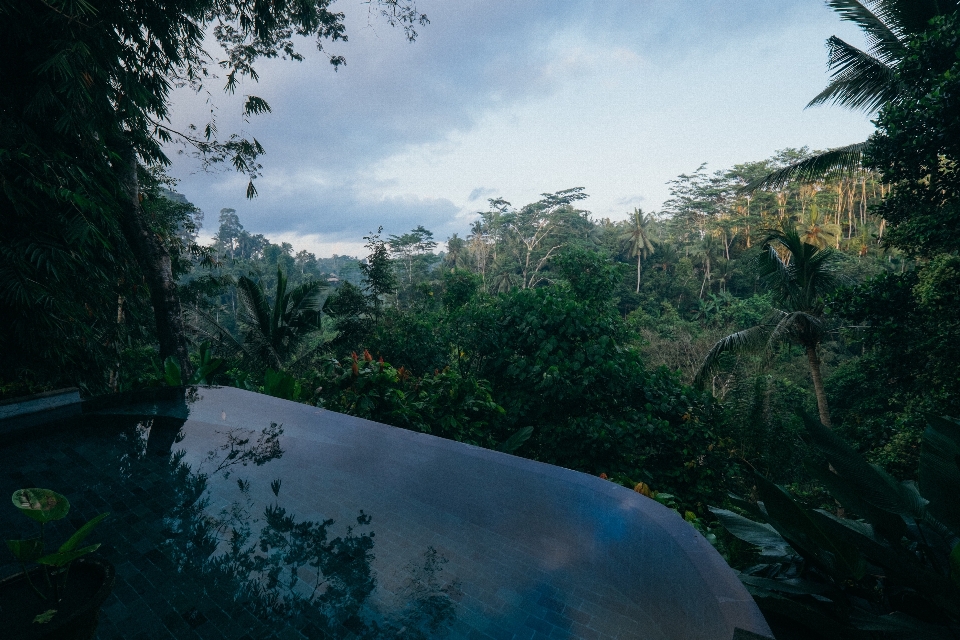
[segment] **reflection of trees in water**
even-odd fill
[[[213,515],[210,508],[210,476],[227,481],[235,466],[251,463],[260,466],[283,455],[279,440],[283,428],[273,423],[259,433],[235,429],[225,432],[225,443],[209,453],[196,472],[184,461],[185,451],[178,451],[169,457],[170,485],[175,493],[175,505],[164,520],[165,553],[176,565],[177,571],[196,577],[209,592],[228,594],[271,628],[285,620],[309,637],[338,638],[432,638],[444,635],[455,615],[453,598],[458,594],[457,584],[442,582],[440,575],[445,558],[430,546],[423,555],[422,563],[411,569],[405,586],[400,593],[401,603],[391,614],[378,614],[366,603],[378,584],[372,567],[374,539],[370,516],[360,511],[355,524],[335,536],[335,520],[303,521],[280,504],[281,480],[271,483],[275,501],[263,508],[260,518],[252,515],[256,507],[249,480],[237,479],[241,497]],[[198,471],[208,463],[215,469],[211,475]],[[165,438],[172,444],[180,440]]]

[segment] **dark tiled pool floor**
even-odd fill
[[[692,537],[681,543],[694,550],[677,554],[667,528],[684,525],[675,515],[654,510],[648,532],[636,528],[638,496],[590,478],[570,484],[564,471],[471,448],[235,390],[208,389],[189,407],[132,406],[129,415],[89,415],[71,421],[56,433],[0,445],[0,496],[34,485],[65,493],[73,506],[69,517],[51,528],[52,539],[61,540],[98,512],[112,513],[91,537],[116,568],[117,584],[103,607],[97,639],[421,638],[441,637],[510,640],[648,638],[731,638],[734,625],[766,632],[732,575],[720,574],[708,589],[713,551]],[[32,536],[31,523],[10,508],[0,507],[0,531],[5,537]],[[0,559],[0,578],[19,570]],[[716,585],[731,590],[728,599],[712,594]]]

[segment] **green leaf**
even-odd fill
[[[767,512],[770,522],[783,537],[802,555],[809,560],[813,561],[840,580],[854,579],[859,581],[866,572],[865,560],[854,546],[826,532],[807,511],[795,502],[786,491],[757,474],[756,479],[759,492]]]
[[[835,537],[856,547],[869,562],[883,569],[888,578],[898,584],[911,587],[917,591],[926,594],[949,610],[955,610],[955,606],[942,602],[949,601],[950,583],[941,575],[920,563],[915,555],[897,542],[892,544],[875,535],[873,528],[869,524],[845,518],[839,518],[825,511],[817,510],[812,515],[821,527]]]
[[[51,566],[62,567],[76,559],[97,550],[101,546],[98,542],[97,544],[92,545],[68,552],[57,552],[37,559],[37,563]]]
[[[164,380],[167,385],[172,386],[181,386],[183,383],[181,369],[179,365],[173,356],[168,356],[164,363]]]
[[[70,508],[69,500],[60,494],[48,489],[32,488],[15,491],[12,496],[12,502],[23,514],[40,523],[44,523],[61,519],[66,516]]]
[[[226,364],[224,360],[217,358],[201,363],[189,381],[190,384],[209,384],[211,376],[222,371],[226,368]]]
[[[879,467],[869,464],[863,457],[832,431],[805,412],[800,412],[806,431],[812,443],[823,455],[838,475],[846,481],[849,491],[848,495],[856,495],[857,499],[868,503],[874,507],[907,518],[922,519],[926,501],[918,498],[915,490],[898,482]],[[865,517],[867,513],[859,513]]]
[[[878,508],[862,498],[857,492],[855,488],[843,478],[829,469],[826,464],[819,464],[809,461],[804,465],[808,473],[823,484],[832,496],[837,500],[847,509],[864,518],[869,522],[882,534],[893,542],[899,542],[907,530],[906,523],[901,516]]]
[[[795,595],[809,595],[813,594],[822,595],[828,594],[836,590],[830,588],[825,584],[818,583],[808,580],[795,578],[791,579],[772,579],[743,574],[738,575],[743,584],[760,588],[770,591]]]
[[[59,552],[63,553],[71,551],[84,539],[89,535],[93,528],[109,515],[109,513],[103,513],[96,516],[85,524],[79,529],[59,548]]]
[[[728,510],[710,507],[709,509],[720,521],[730,534],[761,549],[761,553],[765,556],[785,557],[796,554],[789,544],[771,525],[754,521]]]
[[[43,554],[43,545],[39,538],[34,538],[23,540],[7,540],[6,543],[8,547],[19,562],[24,563],[34,562]]]
[[[924,497],[930,501],[929,509],[936,519],[952,530],[956,534],[960,534],[960,467],[957,462],[957,456],[960,456],[960,425],[952,419],[936,418],[931,420],[923,435],[920,459],[919,480],[919,488]]]
[[[57,612],[58,611],[54,609],[50,609],[34,617],[33,623],[41,624],[45,624],[49,623]]]
[[[512,453],[519,449],[530,437],[532,434],[534,429],[531,425],[518,430],[514,433],[504,442],[500,446],[500,451],[507,453]]]

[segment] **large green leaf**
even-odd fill
[[[40,558],[36,561],[40,564],[59,567],[63,567],[78,558],[97,550],[101,545],[98,543],[78,549],[66,552],[59,551]]]
[[[183,385],[181,368],[173,356],[169,356],[164,362],[164,380],[167,385],[172,386],[179,386]]]
[[[754,576],[740,573],[739,577],[742,583],[748,586],[773,592],[795,595],[825,595],[832,594],[837,589],[831,589],[828,585],[803,579],[773,579]]]
[[[500,450],[506,453],[513,453],[518,449],[529,439],[533,432],[534,429],[531,425],[520,429],[515,432],[504,442],[500,446]]]
[[[823,484],[830,494],[847,509],[864,518],[881,534],[893,542],[899,542],[907,530],[906,523],[900,515],[880,509],[862,498],[853,486],[836,473],[830,470],[827,464],[808,461],[805,465],[808,473]]]
[[[771,525],[754,521],[728,510],[710,507],[710,511],[716,516],[729,533],[737,538],[760,548],[762,555],[781,558],[796,554],[788,543]]]
[[[61,519],[66,516],[70,508],[69,501],[62,495],[51,490],[36,488],[30,488],[15,491],[12,496],[12,502],[23,514],[40,523],[44,523]]]
[[[771,524],[801,555],[819,565],[838,580],[860,580],[866,572],[866,562],[856,547],[824,530],[813,514],[800,506],[781,488],[757,474],[756,478],[758,489]]]
[[[922,564],[915,555],[899,544],[891,544],[886,540],[875,535],[872,527],[868,524],[845,518],[839,518],[825,511],[817,510],[812,515],[820,527],[836,538],[844,541],[857,548],[865,558],[873,564],[883,568],[888,578],[900,585],[907,586],[929,595],[939,600],[943,596],[949,596],[952,589],[948,581],[942,576]]]
[[[88,536],[95,526],[109,515],[109,513],[103,513],[96,516],[85,524],[79,529],[60,547],[59,552],[63,553],[72,551],[78,544]]]
[[[924,433],[920,456],[919,487],[922,495],[930,501],[929,511],[942,523],[956,534],[960,534],[960,466],[957,461],[960,454],[960,424],[951,419],[937,418],[931,420]]]
[[[33,538],[24,540],[7,540],[6,543],[10,550],[20,563],[25,563],[35,562],[43,553],[43,545],[39,538]]]
[[[899,515],[905,518],[922,519],[926,501],[921,499],[914,488],[901,484],[880,468],[870,464],[857,452],[831,430],[805,412],[800,413],[812,444],[822,453],[837,474],[846,481],[850,493],[855,494],[858,500],[868,503],[878,509]]]

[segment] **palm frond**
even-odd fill
[[[216,345],[219,351],[228,359],[242,358],[247,359],[252,358],[252,354],[245,348],[243,343],[207,312],[197,307],[192,307],[188,312],[196,321],[192,323],[196,332],[202,339],[207,340]]]
[[[279,367],[282,360],[275,343],[281,338],[273,321],[275,316],[261,284],[255,282],[245,276],[241,276],[237,282],[238,297],[241,303],[238,312],[239,319],[244,330],[244,341],[245,351],[252,356],[254,361],[259,365],[264,363],[272,367]]]
[[[318,281],[309,281],[299,285],[289,292],[288,297],[287,312],[303,311],[308,312],[319,311],[321,307],[319,293],[326,287],[325,283]]]
[[[900,93],[894,69],[888,64],[834,36],[827,40],[828,52],[828,65],[832,72],[829,85],[808,103],[807,108],[829,102],[844,107],[869,113],[873,112],[885,103],[895,101]]]
[[[767,346],[768,352],[772,353],[777,344],[784,342],[792,342],[807,346],[818,343],[821,337],[826,331],[826,325],[823,319],[803,311],[792,311],[784,314],[774,328],[770,331]]]
[[[827,4],[835,11],[840,14],[841,19],[855,23],[867,36],[871,48],[878,53],[883,61],[888,63],[899,59],[905,51],[905,47],[899,36],[902,30],[900,21],[892,14],[884,9],[884,5],[892,4],[888,2],[873,3],[877,8],[869,8],[857,0],[828,0]]]
[[[862,142],[829,150],[778,170],[751,182],[741,188],[741,192],[749,193],[761,189],[779,189],[794,181],[814,181],[822,179],[833,174],[854,174],[862,169],[862,163],[864,152],[869,148],[869,142]]]
[[[262,286],[246,276],[241,276],[236,283],[240,302],[240,315],[243,322],[257,327],[262,334],[269,335],[271,331],[271,309]]]
[[[755,263],[757,274],[760,280],[771,293],[776,304],[784,304],[790,297],[795,285],[793,278],[793,270],[781,257],[775,246],[775,240],[779,240],[779,234],[772,234],[763,241],[767,249],[758,255]],[[787,246],[788,252],[791,247]]]
[[[287,278],[278,265],[277,272],[277,281],[276,292],[271,322],[271,330],[269,335],[274,336],[283,324],[283,320],[286,303],[286,290]]]
[[[724,354],[756,351],[767,345],[770,328],[767,324],[761,324],[732,334],[718,341],[707,354],[696,375],[694,381],[694,386],[701,386],[720,368],[720,359]]]
[[[310,331],[316,329],[319,323],[322,304],[320,296],[321,291],[326,285],[319,281],[311,281],[299,285],[287,294],[286,300],[283,301],[284,305],[283,319],[284,325],[298,332]]]

